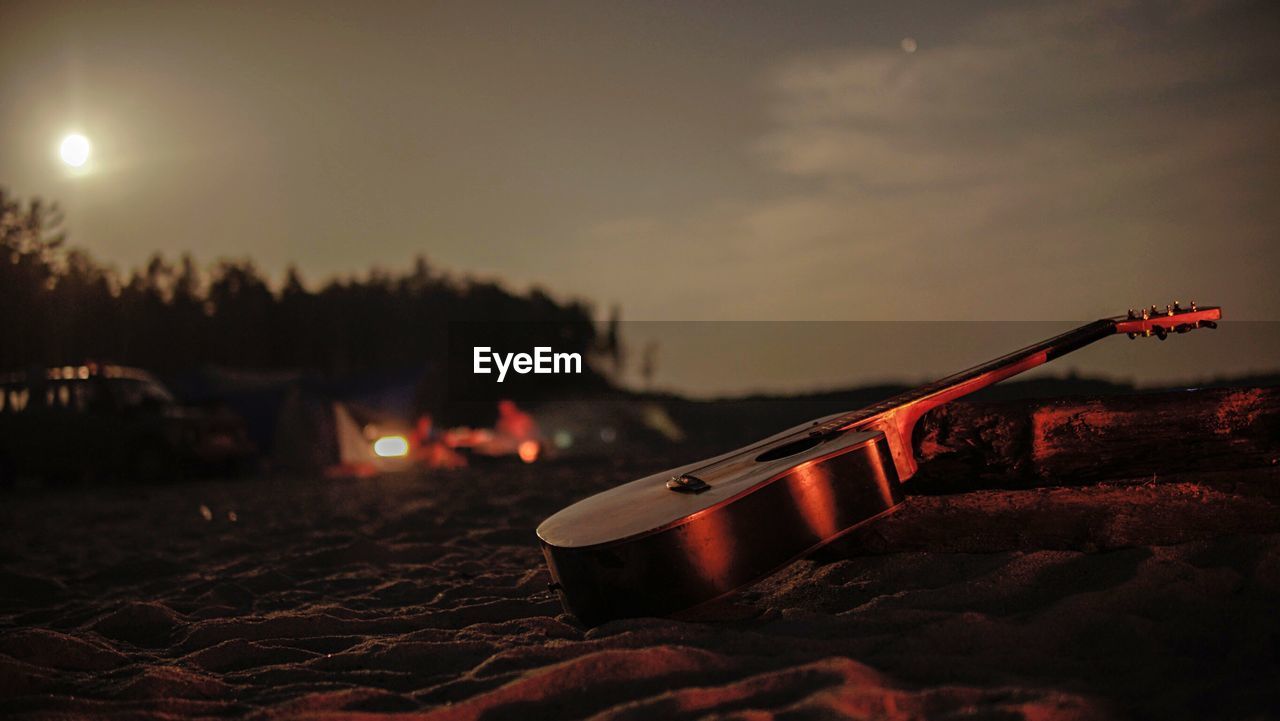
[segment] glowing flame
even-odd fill
[[[540,452],[540,446],[538,442],[533,440],[526,440],[518,444],[517,451],[520,458],[524,463],[532,463],[537,460]]]
[[[409,451],[409,445],[407,440],[404,436],[396,435],[379,437],[373,444],[375,454],[384,458],[399,458],[407,456]]]

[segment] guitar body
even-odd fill
[[[894,509],[901,500],[900,485],[884,433],[877,431],[852,431],[812,441],[805,434],[809,423],[750,447],[698,463],[656,474],[590,497],[548,518],[537,531],[556,588],[562,593],[567,609],[589,626],[616,617],[668,614],[717,599],[774,571],[866,522]],[[672,491],[667,483],[695,469],[708,488],[697,493]]]
[[[911,441],[915,423],[929,410],[1112,335],[1164,338],[1204,327],[1215,328],[1222,311],[1216,307],[1183,309],[1176,301],[1161,311],[1156,306],[1120,317],[1101,319],[865,408],[812,421],[742,449],[643,478],[579,501],[546,519],[536,530],[553,582],[567,609],[589,626],[620,617],[667,615],[709,602],[765,576],[864,523],[894,510],[902,500],[901,484],[917,471]]]

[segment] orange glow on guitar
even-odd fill
[[[1176,302],[1099,320],[865,408],[814,420],[729,453],[650,475],[577,502],[546,519],[536,530],[553,582],[567,610],[589,626],[620,617],[668,615],[715,600],[772,573],[817,548],[897,508],[903,499],[901,485],[917,472],[911,439],[916,422],[929,410],[1112,335],[1163,338],[1201,328],[1214,328],[1222,313],[1218,307],[1183,307]]]

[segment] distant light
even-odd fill
[[[60,157],[67,165],[78,168],[84,166],[89,157],[91,149],[89,141],[85,136],[78,134],[71,134],[64,138],[60,146]]]
[[[409,444],[405,437],[397,435],[379,437],[374,443],[373,446],[375,454],[384,458],[397,458],[407,456],[409,449]]]
[[[540,452],[540,446],[537,441],[527,440],[520,443],[517,448],[518,455],[524,463],[532,463],[537,460]]]
[[[574,439],[572,434],[570,431],[563,429],[559,429],[553,435],[553,442],[557,449],[566,449],[572,446]]]
[[[906,37],[901,40],[901,49],[907,53],[915,53],[918,48],[918,43],[914,38]]]

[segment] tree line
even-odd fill
[[[166,373],[207,365],[249,369],[304,369],[335,375],[443,364],[452,323],[489,323],[487,335],[500,334],[498,345],[527,349],[554,336],[556,351],[577,352],[590,360],[618,359],[620,350],[616,319],[601,331],[595,326],[593,308],[582,300],[558,301],[539,288],[517,294],[499,283],[441,273],[420,256],[410,270],[400,273],[374,269],[361,276],[331,279],[312,290],[294,267],[289,268],[283,282],[274,287],[250,259],[222,260],[203,268],[187,253],[173,262],[158,253],[144,267],[122,274],[67,243],[58,209],[35,198],[24,203],[0,187],[0,370],[79,363],[88,360],[135,365]]]

